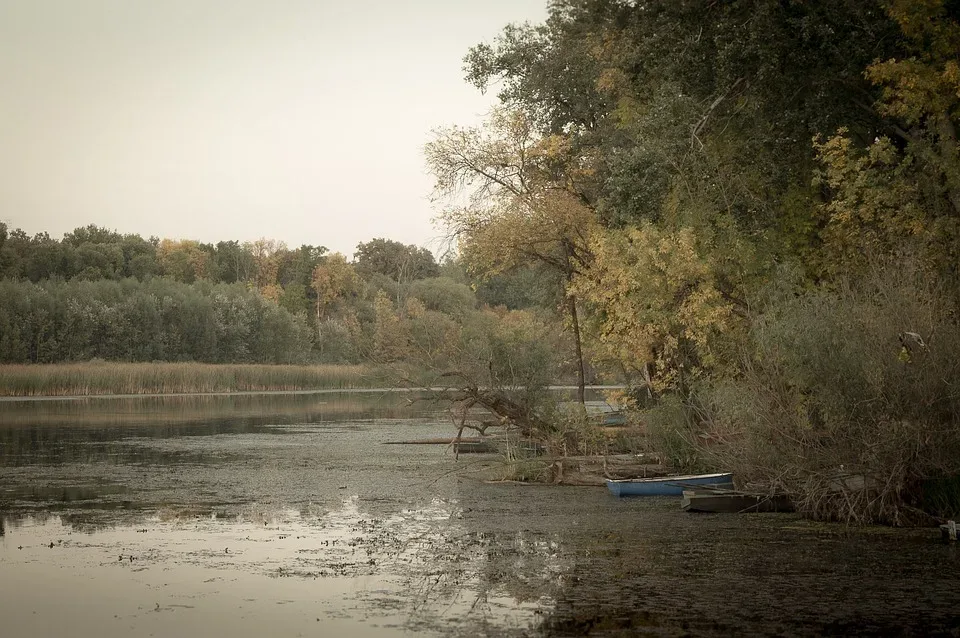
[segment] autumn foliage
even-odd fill
[[[960,120],[960,16],[955,2],[878,0],[860,3],[642,2],[562,0],[550,4],[549,19],[541,25],[511,25],[491,44],[476,45],[465,58],[468,81],[482,89],[496,88],[501,105],[484,128],[440,128],[426,148],[446,222],[472,272],[489,277],[541,264],[553,269],[567,315],[589,360],[600,369],[624,375],[661,451],[677,465],[737,467],[742,478],[795,493],[810,513],[856,520],[916,521],[924,482],[960,472],[941,452],[957,448],[958,411],[951,388],[958,318],[953,303],[960,291],[960,154],[956,128]],[[843,473],[854,473],[873,487],[851,501],[823,496]],[[905,334],[929,349],[904,355],[895,338]]]

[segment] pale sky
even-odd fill
[[[44,230],[57,238],[76,227],[92,223],[127,233],[206,241],[276,238],[294,247],[307,242],[351,255],[357,243],[379,236],[436,249],[440,232],[431,221],[436,214],[428,199],[432,183],[424,167],[422,148],[435,126],[477,123],[495,100],[463,82],[462,59],[471,45],[492,40],[509,22],[544,21],[547,0],[0,0],[0,220],[33,234]]]

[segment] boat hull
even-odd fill
[[[627,496],[681,496],[685,486],[696,485],[732,485],[732,473],[716,473],[716,474],[673,476],[644,479],[608,480],[607,486],[611,493],[618,497]]]

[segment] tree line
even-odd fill
[[[10,363],[52,363],[98,359],[114,361],[191,361],[216,363],[373,363],[397,368],[404,382],[416,383],[454,368],[473,378],[518,385],[519,375],[536,376],[544,386],[563,373],[563,360],[542,349],[559,338],[543,339],[556,325],[553,294],[533,268],[494,278],[471,279],[455,258],[438,265],[430,250],[382,238],[360,243],[352,259],[319,246],[304,245],[296,249],[265,239],[247,243],[226,240],[213,244],[125,235],[92,225],[76,229],[57,241],[44,232],[31,237],[0,223],[0,361]],[[496,347],[496,342],[515,340],[515,348]],[[527,335],[530,343],[520,348],[518,335]],[[537,361],[537,369],[518,360]]]

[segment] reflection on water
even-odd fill
[[[930,530],[849,529],[811,524],[789,515],[693,516],[668,499],[614,499],[602,489],[484,484],[471,476],[496,459],[482,455],[458,462],[443,446],[382,445],[389,440],[427,438],[450,432],[449,418],[437,407],[402,395],[341,394],[6,403],[0,406],[0,601],[5,636],[62,635],[400,635],[414,632],[438,635],[610,635],[648,633],[656,635],[949,633],[959,631],[960,575],[956,546],[940,545]]]

